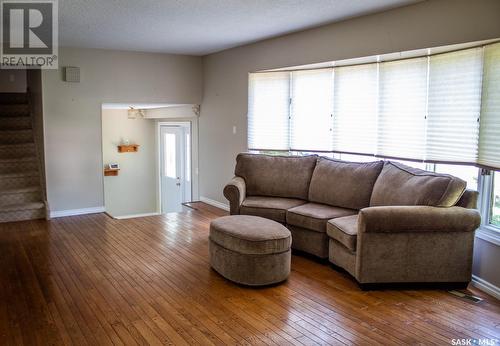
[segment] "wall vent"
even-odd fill
[[[64,81],[69,82],[79,83],[80,81],[80,68],[78,67],[65,67],[64,70]]]

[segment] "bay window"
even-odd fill
[[[466,180],[469,189],[478,189],[482,193],[481,206],[488,227],[500,229],[500,172],[489,175],[479,175],[479,168],[492,172],[500,169],[500,43],[496,42],[479,47],[399,60],[383,61],[384,57],[378,57],[376,62],[326,68],[249,73],[248,134],[248,150],[286,152],[298,155],[311,152],[334,158],[355,161],[370,161],[375,157],[401,161],[411,166],[441,173],[451,174]]]
[[[488,168],[500,168],[500,58],[500,42],[484,46],[428,56],[350,66],[308,70],[253,73],[249,74],[248,145],[250,150],[308,151],[362,154],[385,158],[393,158],[434,163],[470,164]]]

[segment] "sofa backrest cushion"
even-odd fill
[[[319,158],[313,173],[309,190],[309,200],[313,202],[321,203],[339,207],[354,209],[361,209],[369,206],[372,192],[375,182],[383,167],[383,161],[377,161],[366,163],[361,163],[342,161],[323,158]]]
[[[387,161],[375,184],[371,198],[370,206],[413,205],[420,205],[440,207],[450,207],[456,204],[464,192],[466,187],[466,182],[456,177],[450,175],[434,173],[411,167],[395,162]]]
[[[276,156],[257,154],[248,154],[244,153],[237,156],[236,162],[235,175],[244,178],[246,185],[246,193],[250,196],[269,196],[291,198],[307,199],[311,177],[318,157],[314,155],[300,157],[286,156]]]

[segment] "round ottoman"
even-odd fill
[[[236,283],[253,286],[269,285],[283,281],[287,278],[290,272],[291,252],[291,232],[278,222],[255,216],[237,215],[221,217],[211,222],[209,241],[210,261],[212,268],[224,277]]]

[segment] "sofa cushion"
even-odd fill
[[[291,233],[287,228],[280,224],[264,218],[243,215],[221,216],[210,223],[210,232],[209,234],[210,240],[228,250],[234,251],[241,254],[261,255],[281,253],[289,250],[291,245]]]
[[[288,210],[286,214],[286,223],[292,225],[320,232],[326,232],[326,224],[329,219],[336,218],[356,214],[356,210],[334,207],[328,205],[315,203],[308,203]]]
[[[361,209],[369,206],[372,192],[375,182],[383,167],[383,161],[377,161],[366,163],[360,163],[340,161],[323,158],[319,158],[313,173],[309,190],[309,201],[314,202],[321,203],[344,208],[355,209]]]
[[[358,224],[358,215],[353,215],[334,219],[328,221],[327,226],[327,234],[329,237],[334,239],[343,245],[347,248],[352,251],[356,251],[357,236]]]
[[[259,216],[277,221],[278,222],[285,223],[286,219],[286,211],[291,208],[307,203],[306,201],[295,199],[260,196],[252,196],[246,198],[242,203],[239,214]]]
[[[299,157],[285,156],[277,156],[254,154],[238,154],[236,161],[235,175],[244,178],[246,185],[246,192],[248,196],[268,196],[290,198],[295,198],[307,200],[308,196],[310,180],[316,163],[317,155]]]
[[[442,207],[449,207],[456,204],[464,192],[466,187],[466,182],[450,175],[434,173],[414,168],[398,163],[387,161],[375,184],[370,202],[370,206],[396,206],[419,205]]]

